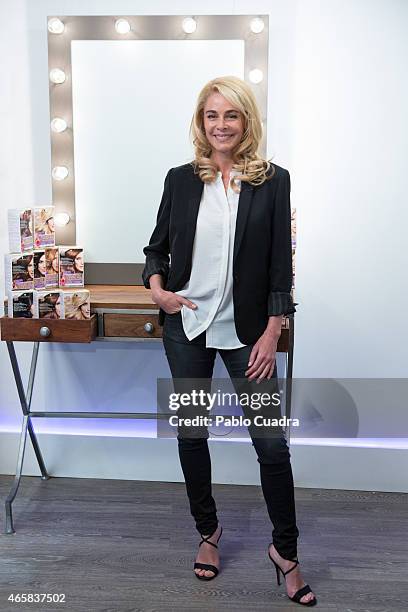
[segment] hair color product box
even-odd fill
[[[65,319],[72,319],[81,320],[90,319],[90,292],[86,289],[79,289],[74,291],[64,290],[63,289],[64,314]]]
[[[24,253],[33,249],[33,222],[32,209],[17,208],[19,209],[7,209],[8,229],[9,251],[11,253]]]
[[[17,290],[34,290],[33,254],[32,250],[30,253],[18,254],[6,254],[4,258],[5,274],[5,292]]]
[[[63,288],[68,287],[84,287],[84,263],[83,248],[76,246],[59,246],[59,286]]]
[[[34,250],[33,253],[34,277],[34,289],[39,290],[46,288],[46,270],[45,249],[41,250]]]
[[[33,297],[33,293],[32,289],[27,291],[9,291],[7,295],[8,299],[7,304],[7,313],[8,317],[15,318],[34,318]]]
[[[41,249],[47,246],[55,246],[55,237],[54,214],[54,206],[49,206],[45,207],[33,207],[34,217],[34,249]]]
[[[34,291],[34,298],[33,303],[34,317],[48,319],[64,319],[62,292],[58,289],[56,290],[52,290]]]
[[[59,288],[59,249],[58,245],[53,247],[45,247],[45,261],[46,265],[45,278],[45,288]]]

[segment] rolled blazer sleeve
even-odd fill
[[[284,174],[279,178],[276,191],[273,214],[272,244],[270,270],[270,283],[268,299],[268,316],[285,315],[295,313],[296,309],[291,295],[292,281],[292,255],[291,232],[290,177],[289,173],[286,169]]]
[[[146,257],[145,266],[142,273],[142,279],[145,287],[150,289],[150,285],[149,278],[154,274],[160,274],[164,277],[164,281],[167,280],[169,272],[169,227],[171,204],[171,195],[170,180],[172,168],[170,169],[165,177],[163,193],[156,220],[156,225],[151,236],[149,243],[143,250]]]

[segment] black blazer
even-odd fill
[[[290,176],[287,170],[274,163],[269,172],[270,177],[275,167],[275,174],[260,186],[253,186],[243,180],[239,197],[233,257],[233,298],[235,323],[238,339],[245,344],[255,343],[265,330],[270,316],[297,312],[291,296],[292,278],[291,218],[290,201]],[[204,184],[194,170],[192,162],[168,170],[165,180],[163,193],[157,216],[156,224],[148,245],[142,249],[147,259],[142,274],[144,286],[150,288],[149,277],[158,272],[164,277],[164,289],[171,291],[180,291],[191,276],[192,254],[198,212]],[[159,308],[159,324],[163,326],[165,311]],[[194,295],[186,296],[194,302]]]

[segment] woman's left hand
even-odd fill
[[[248,380],[251,381],[257,378],[257,385],[265,378],[268,380],[271,378],[274,371],[277,346],[279,338],[279,335],[273,334],[266,330],[253,346],[248,364],[249,368],[246,370],[245,375],[248,376]]]

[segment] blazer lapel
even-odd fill
[[[197,220],[200,203],[204,186],[204,184],[199,177],[192,169],[191,174],[191,179],[188,186],[188,205],[187,216],[186,239],[186,257],[188,262],[191,263],[192,251],[196,229]],[[241,191],[239,196],[235,235],[233,255],[233,266],[234,264],[241,244],[245,229],[253,194],[253,186],[248,183],[243,181],[241,184]]]
[[[187,196],[188,200],[187,215],[186,238],[186,262],[190,267],[192,255],[192,251],[196,229],[197,220],[200,203],[204,186],[204,184],[199,177],[198,174],[194,174],[193,168],[191,170],[191,174],[189,183]]]
[[[233,254],[233,266],[235,266],[236,257],[240,248],[246,225],[252,199],[253,191],[253,185],[243,181],[241,184],[241,191],[239,196],[235,235]]]

